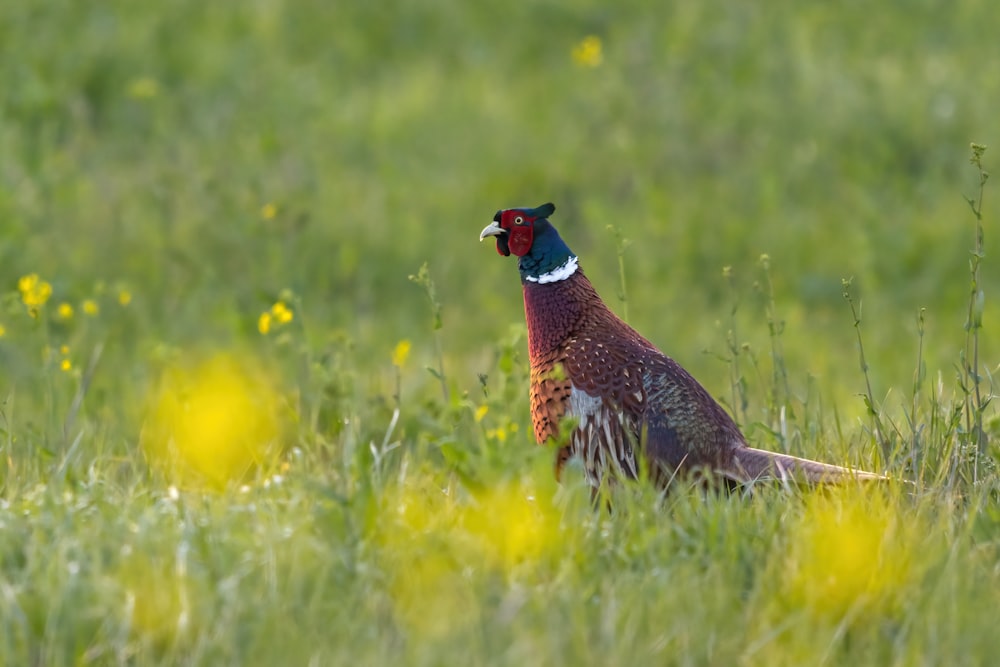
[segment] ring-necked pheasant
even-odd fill
[[[609,473],[627,478],[638,477],[637,451],[643,453],[652,478],[665,485],[676,472],[696,471],[740,483],[767,477],[814,482],[841,481],[847,479],[884,479],[883,476],[749,447],[735,422],[716,400],[683,368],[619,318],[602,301],[572,253],[548,219],[556,209],[551,202],[538,207],[500,210],[479,238],[495,237],[497,250],[502,256],[516,255],[523,288],[531,372],[530,402],[535,435],[540,444],[559,435],[559,422],[565,416],[578,420],[567,444],[559,450],[556,462],[557,477],[570,456],[581,456],[589,483],[597,487]]]

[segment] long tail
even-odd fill
[[[734,463],[738,472],[736,476],[741,481],[750,481],[767,478],[808,483],[839,483],[854,480],[868,481],[873,480],[888,480],[885,476],[783,454],[747,447],[741,447],[735,452]]]

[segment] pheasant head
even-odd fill
[[[534,208],[514,208],[498,211],[495,215],[492,223],[482,230],[480,237],[481,241],[491,236],[496,238],[496,247],[499,254],[505,256],[513,254],[519,258],[519,270],[523,282],[547,283],[564,279],[576,271],[577,259],[548,220],[555,210],[555,206],[550,202]]]

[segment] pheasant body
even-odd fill
[[[557,476],[570,456],[580,456],[589,482],[597,487],[607,475],[637,478],[642,455],[652,478],[663,485],[678,472],[695,471],[743,482],[769,476],[817,481],[835,481],[846,478],[877,478],[881,476],[749,447],[735,422],[711,395],[683,368],[619,318],[605,305],[548,219],[555,207],[548,204],[534,209],[510,209],[499,212],[480,237],[496,236],[498,253],[518,255],[522,281],[531,370],[530,403],[535,436],[539,443],[558,439],[562,419],[573,418],[576,424],[556,458]]]

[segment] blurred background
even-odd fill
[[[998,653],[997,422],[990,377],[996,371],[1000,192],[985,184],[978,400],[966,368],[971,276],[980,180],[969,142],[985,143],[984,169],[1000,163],[1000,17],[994,0],[772,2],[543,0],[530,2],[241,0],[0,1],[0,664],[985,664]],[[594,511],[579,474],[553,480],[551,452],[532,444],[524,319],[516,262],[476,239],[498,208],[556,203],[553,221],[610,307],[686,367],[732,410],[753,444],[889,473],[927,486],[813,494],[761,487],[749,498],[678,492],[663,498],[647,485],[623,485],[608,512]],[[873,437],[867,399],[881,409],[881,443]],[[971,414],[983,405],[983,438]],[[870,370],[860,369],[858,330]]]
[[[927,308],[925,354],[930,372],[951,376],[964,336],[975,220],[963,197],[977,195],[978,177],[968,158],[970,140],[990,144],[999,132],[1000,52],[993,6],[986,1],[865,3],[526,2],[507,6],[451,1],[201,3],[190,0],[87,3],[6,3],[0,11],[0,283],[10,290],[0,320],[3,385],[29,388],[50,383],[40,367],[59,367],[61,355],[79,371],[104,344],[91,390],[122,398],[151,384],[159,361],[221,349],[272,360],[287,374],[295,359],[276,351],[277,330],[260,333],[260,317],[279,301],[295,313],[290,326],[315,356],[348,353],[359,393],[391,394],[390,356],[398,341],[413,343],[405,386],[416,392],[438,381],[419,367],[437,364],[430,301],[408,278],[426,262],[443,313],[439,341],[448,378],[458,393],[477,390],[477,374],[495,371],[496,346],[524,324],[515,261],[501,258],[476,235],[498,208],[556,202],[554,221],[609,304],[622,314],[618,251],[622,238],[629,322],[688,367],[718,396],[729,390],[729,373],[721,359],[729,328],[767,363],[769,343],[760,255],[768,254],[776,313],[790,375],[798,388],[812,375],[848,415],[863,412],[853,317],[842,296],[841,279],[852,278],[877,397],[911,384],[916,361],[918,309]],[[26,316],[17,280],[32,273],[52,287],[39,317]],[[986,323],[1000,276],[990,265],[999,238],[986,227]],[[997,345],[986,336],[983,355],[989,367]],[[116,421],[132,401],[123,400],[106,415]],[[120,433],[126,440],[138,425],[133,415]],[[986,222],[994,217],[987,189]]]

